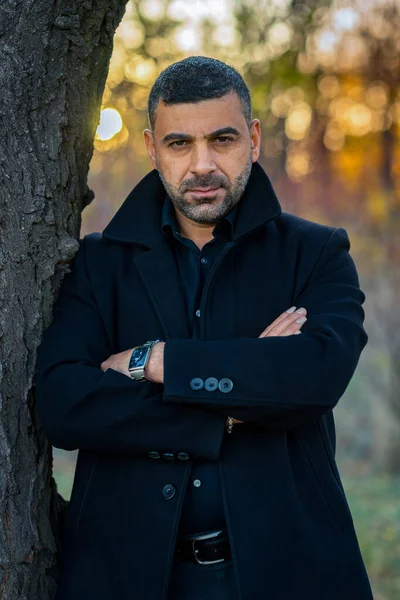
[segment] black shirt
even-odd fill
[[[180,235],[180,229],[172,202],[168,194],[166,194],[163,207],[161,227],[163,232],[171,241],[177,263],[181,287],[185,296],[188,320],[189,325],[193,338],[200,339],[200,302],[205,283],[212,266],[218,257],[226,242],[231,240],[238,203],[216,225],[213,230],[213,239],[206,243],[201,250],[193,241]],[[209,460],[196,460],[193,465],[183,504],[178,535],[182,535],[226,527],[220,480],[217,462]]]

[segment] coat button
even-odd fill
[[[163,494],[164,499],[168,500],[173,498],[175,496],[176,492],[176,486],[172,484],[169,484],[165,485],[162,491],[162,496]]]
[[[175,455],[172,453],[164,453],[163,455],[164,459],[170,460],[174,460],[175,459]]]
[[[210,377],[205,380],[204,386],[207,391],[215,391],[218,387],[219,384],[218,379],[214,378],[215,377]]]
[[[187,460],[189,459],[189,455],[185,452],[180,452],[177,454],[177,458],[181,460]]]
[[[227,378],[222,378],[219,383],[219,390],[224,393],[227,393],[231,391],[233,387],[233,383],[231,379]]]
[[[203,379],[197,377],[192,379],[191,380],[189,384],[191,389],[194,390],[200,390],[204,387],[204,383]]]
[[[148,454],[149,457],[154,459],[158,459],[160,458],[160,454],[156,451],[150,451]]]

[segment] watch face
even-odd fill
[[[130,362],[129,368],[140,367],[144,366],[145,359],[148,349],[149,348],[145,348],[139,347],[133,351]]]

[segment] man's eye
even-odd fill
[[[216,140],[223,144],[229,142],[233,141],[233,138],[226,136],[220,136],[216,138]]]
[[[177,140],[173,142],[168,146],[173,147],[183,147],[183,146],[186,142],[186,140]]]

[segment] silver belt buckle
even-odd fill
[[[219,531],[201,535],[192,540],[192,549],[197,563],[201,565],[208,565],[226,561],[225,560],[224,558],[223,558],[210,561],[203,561],[198,558],[198,557],[199,550],[196,549],[195,544],[195,543],[200,540],[211,539],[219,535],[224,532],[220,529]]]

